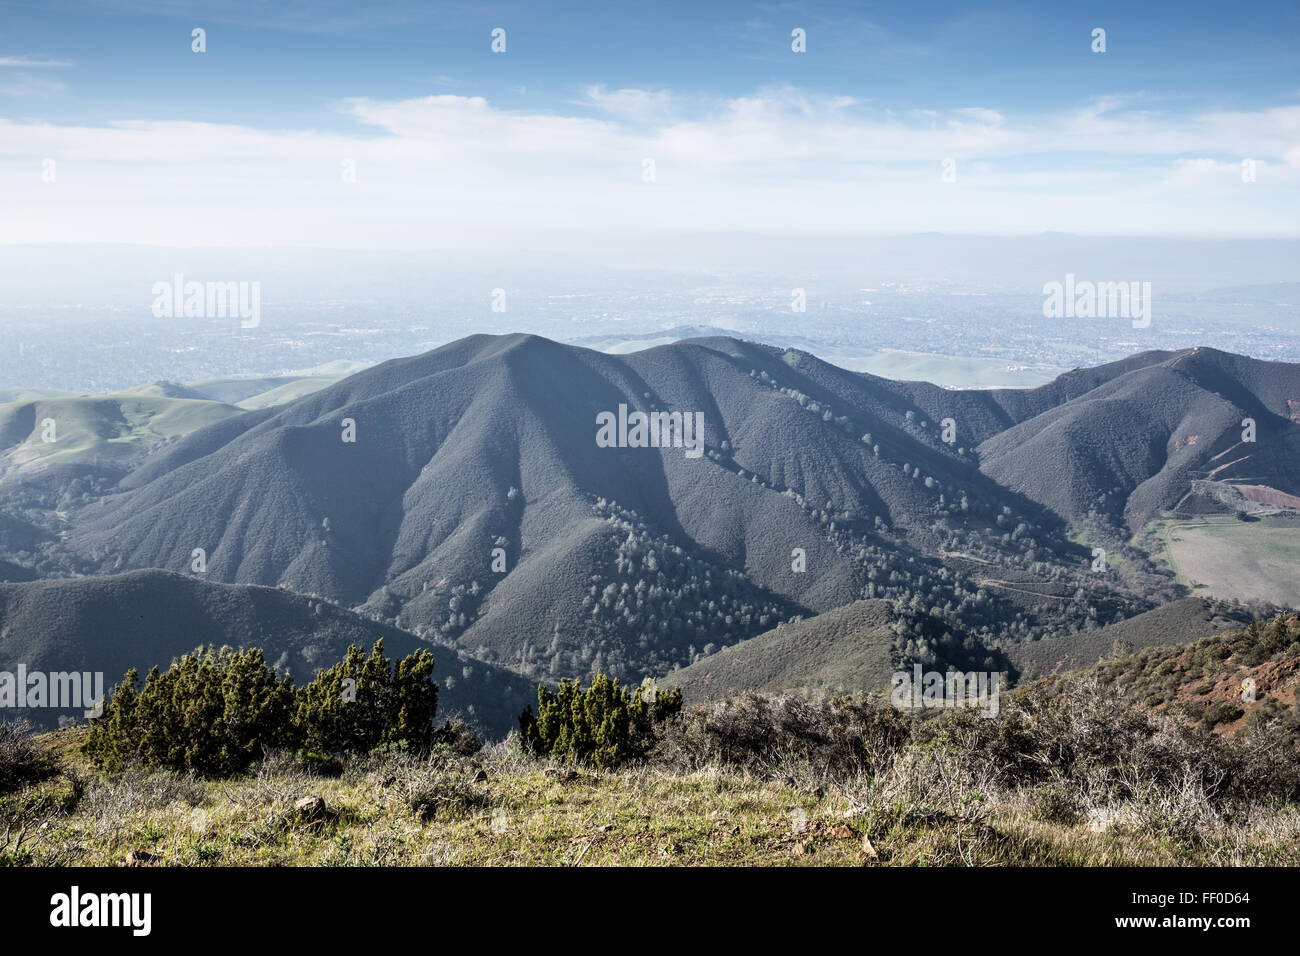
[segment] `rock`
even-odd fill
[[[157,857],[147,851],[139,850],[132,850],[126,854],[125,861],[125,866],[132,867],[144,866],[156,861]]]
[[[837,839],[851,839],[857,835],[855,830],[851,826],[845,825],[839,825],[832,833],[833,837]]]
[[[314,819],[324,815],[326,808],[325,801],[318,796],[306,796],[297,800],[294,805],[295,812],[303,818]]]
[[[871,842],[868,835],[864,834],[862,840],[862,851],[869,859],[878,859],[878,853]]]

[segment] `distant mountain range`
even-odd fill
[[[162,443],[101,490],[72,502],[58,546],[100,575],[156,567],[201,580],[282,588],[328,608],[330,602],[521,676],[519,685],[604,670],[629,680],[681,670],[689,690],[785,683],[836,691],[872,679],[910,646],[964,645],[965,655],[1013,666],[1002,650],[1036,638],[1098,628],[1153,609],[1153,600],[1114,572],[1098,574],[1077,527],[1090,521],[1123,540],[1188,494],[1193,481],[1247,482],[1286,495],[1300,495],[1300,368],[1206,349],[1143,353],[1116,363],[1070,372],[1034,390],[955,390],[846,371],[802,352],[720,337],[693,338],[616,356],[527,335],[477,335],[415,357],[384,362],[282,404],[230,414]],[[703,421],[701,452],[639,440],[637,413],[660,425],[675,415]],[[622,426],[598,443],[598,420],[607,413]],[[31,441],[13,424],[11,441]]]
[[[107,570],[150,566],[186,570],[202,548],[211,579],[279,586],[367,608],[415,632],[448,640],[527,673],[552,676],[599,665],[627,675],[665,670],[798,614],[826,610],[860,597],[897,597],[917,588],[941,603],[975,602],[974,590],[943,579],[932,553],[946,540],[976,549],[1015,533],[1015,550],[1080,563],[1084,553],[1064,537],[1064,522],[979,472],[972,445],[993,424],[977,420],[962,402],[983,401],[919,384],[907,385],[844,371],[804,354],[725,339],[698,339],[624,356],[606,355],[529,336],[476,336],[417,357],[382,364],[290,404],[234,417],[193,433],[151,457],[75,520],[69,541]],[[599,448],[596,416],[620,408],[702,414],[705,455],[694,460],[681,448]],[[938,411],[959,415],[958,440],[944,442]]]

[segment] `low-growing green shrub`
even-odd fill
[[[225,776],[244,770],[266,747],[294,745],[291,723],[294,695],[291,677],[277,675],[264,659],[261,651],[202,648],[178,660],[164,672],[155,666],[147,676],[143,689],[137,690],[138,672],[133,668],[115,688],[101,718],[92,722],[83,750],[98,765],[113,772],[133,763],[148,768],[166,768],[179,771],[192,770],[206,776]]]
[[[562,680],[558,691],[551,691],[543,686],[538,687],[538,712],[535,717],[530,706],[520,717],[520,743],[527,752],[585,763],[601,768],[612,768],[630,760],[644,757],[656,742],[658,728],[680,712],[682,704],[681,690],[665,691],[643,684],[630,694],[617,680],[598,672],[585,693],[577,680]]]
[[[380,745],[404,743],[420,749],[432,743],[438,691],[432,679],[435,663],[432,654],[420,648],[394,666],[383,654],[383,642],[380,638],[367,658],[359,646],[350,646],[344,660],[318,673],[313,681],[298,691],[294,726],[304,746],[317,751],[365,753]]]
[[[114,690],[101,718],[92,721],[83,750],[99,767],[116,772],[130,765],[194,772],[212,778],[240,773],[272,748],[316,754],[313,771],[332,771],[331,756],[343,753],[363,753],[383,744],[427,748],[438,738],[434,722],[438,688],[432,681],[434,657],[422,648],[394,665],[384,655],[380,639],[367,658],[360,647],[351,646],[344,661],[318,673],[314,681],[299,689],[267,664],[261,651],[201,648],[175,662],[165,671],[153,667],[141,690],[134,668]]]
[[[1225,701],[1219,701],[1208,705],[1201,717],[1201,723],[1205,730],[1209,731],[1220,724],[1233,722],[1242,716],[1243,710],[1233,703]]]

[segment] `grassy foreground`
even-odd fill
[[[828,786],[813,773],[793,768],[799,779],[711,765],[685,772],[647,766],[602,773],[537,762],[501,744],[468,757],[445,751],[423,760],[396,753],[353,761],[338,778],[315,776],[287,755],[269,758],[244,777],[212,782],[166,772],[103,775],[85,763],[78,750],[81,732],[71,729],[40,738],[55,751],[62,769],[54,776],[0,799],[0,865],[346,865],[584,865],[1300,865],[1300,808],[1292,804],[1219,814],[1193,786],[1180,793],[1167,788],[1093,806],[1066,801],[1053,786],[1003,791],[977,778],[964,755],[948,747],[918,747],[894,762],[887,773]]]

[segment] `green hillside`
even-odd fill
[[[23,479],[81,470],[123,473],[151,451],[193,431],[240,414],[240,409],[217,402],[160,395],[126,393],[93,397],[60,397],[0,405],[0,477]]]
[[[896,636],[893,627],[899,617],[889,601],[868,600],[854,602],[813,617],[785,625],[739,643],[662,677],[663,684],[680,686],[687,701],[692,702],[720,699],[747,691],[766,693],[797,692],[815,699],[885,688],[894,669],[890,647]]]

